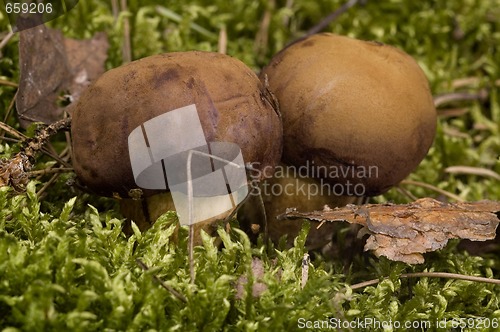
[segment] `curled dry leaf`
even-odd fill
[[[26,172],[31,169],[31,164],[29,161],[27,156],[19,153],[12,158],[8,160],[0,160],[0,187],[10,186],[17,192],[22,192],[25,188],[28,183],[29,179]]]
[[[48,141],[50,137],[62,130],[67,130],[71,124],[71,118],[66,118],[55,122],[37,131],[36,137],[30,138],[22,138],[21,151],[16,154],[10,159],[0,159],[0,187],[6,186],[10,186],[17,192],[23,192],[28,184],[29,180],[28,172],[32,169],[36,154],[40,152]]]
[[[107,57],[107,50],[109,46],[106,35],[98,32],[91,40],[78,40],[65,38],[60,31],[48,28],[43,25],[40,25],[20,32],[19,52],[20,56],[20,80],[16,103],[21,124],[24,128],[32,122],[41,122],[49,124],[61,119],[64,108],[58,105],[62,95],[66,95],[70,102],[75,102],[90,82],[104,72],[104,63]]]
[[[500,220],[500,202],[486,200],[477,202],[451,203],[443,203],[430,198],[423,198],[409,204],[398,205],[392,204],[372,204],[360,206],[350,205],[343,208],[327,209],[322,211],[306,212],[299,212],[294,209],[289,209],[279,218],[303,218],[318,222],[331,221],[346,221],[350,223],[363,225],[370,235],[365,245],[365,250],[372,250],[376,256],[382,255],[392,260],[405,262],[409,264],[419,264],[424,262],[423,254],[443,248],[447,243],[449,239],[459,238],[475,241],[482,241],[494,239],[496,235],[496,229]]]
[[[252,297],[258,297],[267,289],[267,285],[260,281],[264,276],[265,269],[264,264],[259,258],[254,258],[251,265],[252,275],[254,279],[254,282],[252,286]],[[244,297],[245,286],[248,282],[247,276],[243,275],[238,278],[236,285],[236,299],[243,299]]]

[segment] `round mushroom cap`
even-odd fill
[[[284,137],[283,162],[299,167],[306,167],[309,176],[321,179],[332,186],[333,191],[343,195],[370,196],[383,193],[406,177],[424,158],[433,141],[436,129],[436,112],[426,76],[413,58],[397,48],[375,42],[363,41],[327,33],[307,37],[291,45],[274,56],[270,63],[261,73],[261,80],[268,82],[270,91],[278,98],[283,119]]]
[[[128,136],[133,130],[149,120],[172,110],[195,104],[206,142],[235,142],[241,149],[244,161],[259,169],[271,168],[280,161],[282,146],[282,131],[281,120],[268,92],[253,71],[240,61],[229,56],[216,53],[192,51],[155,55],[138,60],[106,72],[87,89],[76,104],[72,118],[73,165],[80,182],[96,193],[106,196],[119,195],[127,198],[132,189],[136,189],[129,153]],[[144,196],[149,196],[159,191],[143,190]],[[175,142],[165,142],[165,144],[178,144]]]

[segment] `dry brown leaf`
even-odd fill
[[[77,100],[83,90],[88,86],[90,82],[104,72],[104,63],[107,57],[107,50],[109,46],[106,35],[98,32],[91,40],[77,40],[64,38],[60,31],[47,28],[43,24],[20,32],[19,54],[20,60],[20,82],[16,101],[17,111],[24,128],[32,122],[41,122],[49,124],[61,119],[64,108],[57,104],[63,94],[69,94],[69,99],[73,102]]]
[[[31,164],[28,159],[24,154],[16,154],[14,157],[8,160],[0,160],[0,187],[7,186],[11,186],[17,192],[22,192],[25,188],[28,183],[29,179],[25,172],[31,168]]]
[[[350,223],[364,225],[370,235],[365,246],[365,250],[372,250],[376,256],[382,255],[392,260],[405,262],[411,264],[418,264],[424,262],[423,254],[443,248],[450,239],[458,238],[479,241],[494,239],[496,235],[496,229],[499,222],[500,202],[494,201],[487,201],[456,203],[443,203],[430,198],[423,198],[409,204],[400,205],[390,204],[372,204],[360,206],[350,205],[343,208],[327,209],[322,211],[306,212],[299,212],[294,209],[289,209],[279,218],[303,218],[318,222],[329,221],[346,221]]]
[[[264,263],[259,258],[254,258],[252,261],[251,268],[253,277],[255,280],[252,286],[252,297],[259,297],[262,293],[268,289],[267,285],[260,281],[264,276],[265,269],[264,268]],[[236,299],[243,299],[245,290],[245,287],[248,282],[247,276],[243,275],[238,278],[236,285]]]

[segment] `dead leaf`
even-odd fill
[[[382,255],[392,260],[405,262],[409,264],[417,264],[425,262],[422,254],[444,248],[449,239],[459,238],[475,241],[483,241],[495,238],[500,215],[500,202],[487,200],[478,202],[450,203],[443,203],[430,198],[423,198],[409,204],[398,205],[392,204],[371,204],[361,206],[349,205],[343,208],[327,209],[319,211],[301,213],[292,208],[279,218],[303,218],[318,222],[331,221],[346,221],[350,223],[364,225],[370,235],[365,245],[365,250],[372,250],[376,256]]]
[[[29,178],[25,172],[31,168],[31,164],[28,159],[24,154],[18,153],[12,158],[8,160],[0,160],[0,187],[6,186],[10,186],[17,192],[23,192],[28,184]]]
[[[24,128],[32,122],[42,122],[46,124],[52,123],[62,118],[62,114],[65,108],[58,105],[62,94],[68,94],[70,103],[76,101],[84,89],[95,79],[105,71],[104,64],[107,57],[107,50],[109,46],[106,35],[102,33],[96,34],[92,39],[79,41],[74,39],[65,38],[60,31],[48,28],[44,24],[20,32],[19,54],[20,60],[20,77],[19,88],[16,101],[17,110],[21,124]]]
[[[87,88],[91,81],[93,81],[99,77],[105,70],[104,64],[107,58],[107,51],[109,47],[106,34],[102,32],[94,35],[93,39],[83,40],[79,40],[67,38],[65,40],[65,48],[67,53],[67,57],[70,68],[72,81],[70,83],[69,89],[73,102],[79,99],[82,92]]]
[[[263,261],[257,258],[254,258],[251,265],[252,275],[255,280],[252,286],[252,297],[259,297],[262,293],[268,289],[267,285],[260,281],[264,276],[265,271]],[[248,282],[247,276],[243,275],[238,278],[236,285],[236,299],[243,299],[245,290],[245,287]]]

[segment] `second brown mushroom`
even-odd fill
[[[283,160],[285,167],[304,171],[286,176],[277,176],[269,181],[270,185],[284,186],[293,183],[295,190],[304,184],[324,189],[323,195],[300,194],[293,196],[269,194],[265,197],[271,235],[275,240],[285,233],[293,239],[300,229],[300,222],[276,220],[276,216],[285,212],[286,208],[296,208],[302,211],[320,210],[327,203],[331,208],[353,202],[356,196],[375,196],[385,192],[398,183],[414,170],[427,153],[433,141],[436,129],[436,112],[426,76],[415,60],[410,56],[397,48],[380,43],[364,41],[327,33],[322,33],[297,41],[275,55],[259,76],[278,100],[283,120],[284,145]],[[317,229],[311,229],[308,243],[314,247],[323,245],[328,239],[328,226]]]

